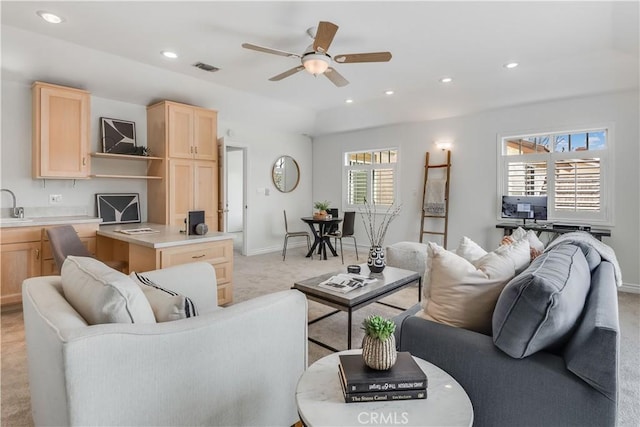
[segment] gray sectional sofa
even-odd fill
[[[430,321],[414,315],[421,307],[417,305],[398,316],[396,336],[399,351],[407,351],[438,366],[453,376],[468,393],[474,408],[474,426],[614,426],[616,422],[618,377],[619,329],[616,283],[619,279],[616,262],[604,259],[596,248],[582,242],[570,242],[555,246],[533,261],[529,267],[509,282],[500,295],[493,314],[493,336]]]

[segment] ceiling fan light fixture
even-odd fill
[[[311,74],[316,75],[322,74],[328,69],[331,60],[330,57],[324,54],[312,53],[304,55],[302,59],[302,63],[306,71]]]

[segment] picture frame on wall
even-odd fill
[[[135,122],[111,118],[101,117],[100,121],[101,137],[103,153],[120,154],[132,154],[136,152],[136,139]]]
[[[141,223],[139,193],[101,193],[96,195],[97,214],[102,220],[102,224]]]

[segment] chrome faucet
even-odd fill
[[[0,189],[0,192],[7,192],[12,196],[13,202],[13,206],[11,212],[11,216],[15,218],[24,218],[24,208],[22,207],[16,207],[16,197],[14,193],[11,190],[7,189]]]

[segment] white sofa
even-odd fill
[[[266,295],[225,308],[217,308],[215,272],[209,263],[194,263],[151,272],[145,274],[158,284],[190,297],[199,309],[199,317],[154,324],[103,324],[89,326],[64,298],[60,275],[25,279],[22,289],[32,411],[34,425],[123,425],[132,426],[203,425],[214,426],[251,425],[290,426],[298,420],[295,402],[295,387],[307,364],[307,301],[301,293],[292,290]]]

